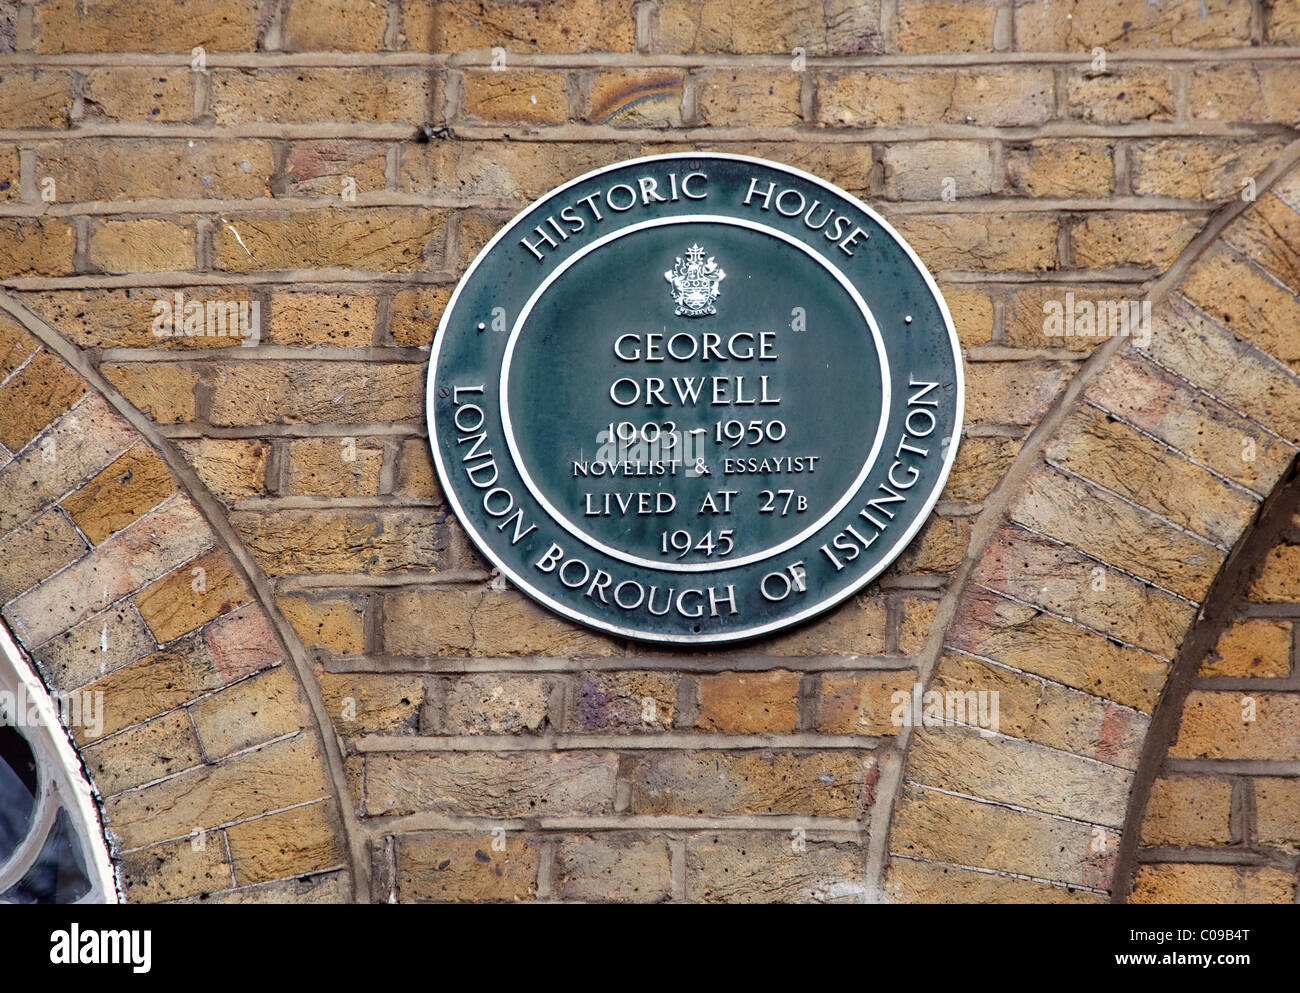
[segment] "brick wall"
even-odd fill
[[[338,850],[347,850],[358,899],[655,900],[1105,898],[1111,863],[1088,852],[1093,830],[1117,831],[1148,722],[1195,600],[1296,452],[1285,408],[1294,395],[1296,285],[1288,201],[1260,202],[1263,231],[1209,257],[1188,297],[1250,341],[1222,345],[1243,370],[1257,348],[1281,361],[1255,376],[1285,402],[1244,425],[1253,408],[1224,381],[1193,387],[1199,353],[1116,358],[1118,339],[1045,336],[1043,301],[1138,299],[1191,268],[1248,190],[1263,196],[1294,159],[1300,20],[1294,4],[1222,0],[1059,2],[599,0],[542,3],[338,0],[49,0],[0,5],[0,303],[72,350],[103,388],[142,414],[194,494],[229,526],[225,544],[302,676],[301,691],[328,720],[320,747],[337,758]],[[577,173],[631,156],[696,148],[761,155],[809,170],[868,200],[895,225],[939,279],[967,360],[967,429],[952,476],[930,524],[883,578],[824,619],[726,652],[672,652],[593,634],[544,612],[494,577],[450,515],[431,471],[422,406],[429,341],[454,283],[475,253],[514,210]],[[993,688],[1022,703],[1008,734],[1034,748],[921,750],[901,772],[912,739],[890,723],[891,693],[935,678]],[[937,770],[988,752],[1069,783],[1071,757],[1086,757],[1103,824],[1030,788],[1012,793],[1040,818],[1028,827],[995,817],[1006,791],[968,784],[984,804],[940,810],[906,801],[957,789]],[[257,304],[261,330],[252,348],[229,336],[157,338],[153,306],[180,299]],[[1098,565],[1115,566],[1111,613],[1162,611],[1151,638],[1072,605],[1040,604],[1019,585],[1052,576],[1081,591]],[[1021,493],[1038,494],[1009,527],[1048,537],[1004,579],[994,534]],[[40,363],[0,383],[0,424],[22,424]],[[1209,516],[1174,498],[1201,485],[1204,465],[1231,482]],[[993,837],[982,851],[908,848],[910,836],[967,837],[975,820]],[[1146,491],[1127,485],[1169,450],[1186,463]],[[1091,544],[1046,509],[1093,507]],[[1173,523],[1142,546],[1136,502]],[[1085,380],[1106,365],[1105,398],[1074,407]],[[1177,560],[1194,540],[1213,550],[1188,571]],[[1243,429],[1258,442],[1253,462],[1233,455]],[[192,878],[168,897],[206,894],[215,884]],[[1085,483],[1071,475],[1123,450]],[[1045,430],[1067,426],[1047,457]],[[0,441],[19,454],[28,430]]]
[[[1300,849],[1300,785],[1295,777],[1300,749],[1300,689],[1296,677],[1297,622],[1300,618],[1300,515],[1272,527],[1277,541],[1255,551],[1245,586],[1237,589],[1228,621],[1202,657],[1188,659],[1196,668],[1145,808],[1133,902],[1295,903],[1298,853]]]

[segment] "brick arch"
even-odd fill
[[[348,817],[338,745],[321,732],[319,689],[301,673],[296,637],[264,595],[264,584],[205,490],[138,413],[52,330],[7,296],[0,295],[0,487],[7,497],[0,511],[0,617],[53,693],[91,693],[97,718],[68,729],[96,791],[123,900],[348,901],[364,882]]]
[[[906,761],[893,764],[886,847],[878,853],[891,899],[918,900],[1104,901],[1111,898],[1121,840],[1154,710],[1168,690],[1173,661],[1266,499],[1294,464],[1300,439],[1300,174],[1293,145],[1266,171],[1258,201],[1231,203],[1218,212],[1150,291],[1153,312],[1150,341],[1115,337],[1095,352],[1030,437],[974,525],[970,549],[930,633],[919,677],[929,691],[998,691],[999,734],[949,727],[905,729],[897,744]]]

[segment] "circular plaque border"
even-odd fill
[[[653,227],[704,222],[736,226],[774,237],[804,252],[828,271],[851,296],[870,329],[881,368],[882,405],[874,443],[860,471],[838,501],[816,521],[797,534],[772,547],[727,562],[672,563],[673,572],[722,572],[765,560],[792,548],[821,529],[844,509],[869,476],[884,443],[892,394],[892,384],[887,355],[879,328],[868,306],[857,289],[840,270],[805,244],[774,228],[748,220],[708,214],[689,214],[638,222],[601,237],[562,262],[531,295],[510,333],[503,358],[500,378],[501,414],[503,430],[516,469],[534,497],[556,522],[584,543],[612,557],[628,563],[661,570],[664,562],[641,558],[603,544],[584,532],[550,502],[535,483],[518,449],[509,412],[508,376],[515,346],[525,321],[548,287],[569,268],[590,253],[623,236]]]
[[[790,628],[847,600],[886,570],[926,523],[945,486],[957,454],[965,412],[965,387],[962,355],[950,311],[931,273],[908,243],[891,224],[858,197],[806,171],[779,162],[740,154],[703,151],[670,153],[625,159],[581,174],[536,198],[507,221],[488,241],[458,281],[446,305],[431,347],[426,386],[426,418],[429,430],[428,440],[439,480],[452,510],[477,548],[512,583],[547,608],[571,620],[606,633],[643,642],[678,645],[714,645],[747,640]],[[604,174],[639,164],[672,161],[697,161],[706,159],[736,161],[795,177],[844,199],[887,233],[908,258],[929,291],[943,319],[953,357],[954,383],[953,431],[934,485],[921,502],[921,510],[876,563],[842,588],[801,609],[777,619],[725,631],[694,634],[650,631],[615,624],[573,608],[537,587],[491,549],[474,528],[453,486],[437,442],[438,428],[435,399],[438,361],[451,319],[462,292],[473,274],[509,232],[539,205],[570,188]]]

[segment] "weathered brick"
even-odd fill
[[[0,574],[0,603],[6,603],[57,573],[65,566],[82,557],[86,551],[86,543],[64,516],[56,510],[52,510],[0,537],[0,552],[4,557],[5,568]],[[20,630],[15,632],[29,647],[37,643]]]
[[[0,386],[0,440],[11,452],[19,452],[49,424],[69,410],[87,392],[85,382],[58,357],[48,351],[40,351]]]
[[[969,519],[950,519],[932,516],[890,567],[889,575],[944,573],[954,572],[963,560],[970,540],[971,524]]]
[[[267,491],[266,470],[271,445],[260,440],[203,438],[179,440],[176,444],[205,486],[226,502],[243,497],[264,495]]]
[[[1115,0],[1103,5],[1092,4],[1084,0],[1073,0],[1045,5],[1033,0],[1016,0],[1014,26],[1018,50],[1026,51],[1091,51],[1095,46],[1110,49],[1149,48],[1216,48],[1250,44],[1251,35],[1251,10],[1248,6],[1226,0],[1175,0],[1155,6],[1140,0]]]
[[[264,611],[257,604],[250,604],[209,624],[203,631],[203,640],[226,684],[281,661],[286,657],[278,637]]]
[[[653,41],[653,51],[671,53],[765,53],[788,54],[799,48],[812,55],[876,52],[881,51],[881,18],[879,0],[861,0],[855,4],[839,0],[824,4],[810,0],[781,0],[739,9],[724,0],[666,0],[658,5]]]
[[[1270,192],[1260,198],[1253,209],[1243,215],[1224,232],[1224,241],[1288,287],[1300,289],[1300,213]]]
[[[436,655],[589,657],[619,654],[619,643],[556,617],[517,592],[436,589],[400,593],[387,596],[383,610],[385,648],[398,655]]]
[[[387,146],[377,142],[333,140],[296,142],[291,145],[284,169],[286,192],[293,196],[339,196],[350,191],[354,185],[356,194],[382,190],[386,187]]]
[[[766,654],[802,656],[827,654],[876,655],[885,653],[886,604],[878,597],[860,595],[851,598],[816,621],[765,641],[762,649]]]
[[[327,709],[339,733],[354,736],[379,733],[414,733],[417,729],[419,712],[425,700],[425,684],[421,678],[403,674],[333,673],[318,671],[317,675]]]
[[[285,16],[284,44],[287,51],[380,51],[384,46],[384,35],[387,22],[387,10],[385,4],[376,0],[293,0]]]
[[[1096,74],[1079,71],[1069,74],[1065,84],[1068,115],[1086,122],[1100,124],[1121,124],[1139,121],[1163,121],[1173,119],[1175,103],[1169,70],[1127,69],[1116,73]]]
[[[804,753],[768,750],[735,752],[669,750],[641,753],[624,763],[632,786],[631,812],[654,815],[796,814],[803,816],[832,816],[854,818],[864,815],[873,803],[877,774],[875,759],[867,752],[838,749]]]
[[[190,501],[179,494],[106,541],[79,561],[8,605],[5,612],[28,644],[38,645],[121,597],[136,590],[202,551],[213,540],[206,523]]]
[[[1103,903],[1108,900],[1105,895],[1064,885],[1055,886],[1001,874],[974,871],[955,866],[931,863],[909,858],[893,858],[889,860],[885,884],[885,895],[899,902],[934,904],[1008,904]]]
[[[424,439],[403,440],[399,450],[394,491],[396,495],[409,499],[430,500],[441,507],[444,500],[440,486],[435,477],[429,445]]]
[[[994,24],[998,9],[996,4],[987,0],[963,3],[952,0],[902,0],[896,9],[894,27],[894,49],[904,53],[924,53],[968,51],[985,52],[993,50]]]
[[[223,891],[199,898],[205,904],[234,904],[324,905],[350,903],[356,899],[349,876],[345,871],[315,874]],[[177,902],[188,903],[200,902],[193,898]]]
[[[251,593],[232,559],[224,550],[216,549],[175,569],[138,593],[135,598],[137,608],[160,644],[165,644],[236,608],[251,599]]]
[[[1192,690],[1184,704],[1177,738],[1170,746],[1169,755],[1176,758],[1250,759],[1295,761],[1300,755],[1300,697],[1283,693]]]
[[[1005,151],[1007,182],[1012,191],[1033,197],[1080,198],[1104,198],[1111,194],[1114,183],[1114,144],[1102,141],[1053,139],[1031,142],[1021,146],[1010,146]]]
[[[113,411],[102,397],[93,393],[85,396],[69,411],[47,428],[0,470],[0,491],[6,495],[5,503],[0,506],[0,533],[19,525],[44,509],[86,476],[96,473],[135,441],[135,431]],[[80,510],[94,500],[96,480],[92,480],[63,500],[64,508],[78,525],[82,525]],[[92,519],[87,516],[83,530],[95,544],[102,538]],[[131,519],[127,505],[117,508],[125,523]],[[161,495],[141,511],[162,501]]]
[[[212,390],[210,420],[217,425],[285,423],[384,422],[422,420],[425,368],[417,364],[335,361],[276,360],[272,361],[211,363],[203,365],[205,385]]]
[[[699,678],[700,713],[697,725],[702,730],[730,733],[789,733],[795,730],[797,723],[797,701],[800,676],[796,672],[777,670],[768,672],[728,672],[705,675]]]
[[[709,70],[698,73],[697,112],[701,124],[723,127],[763,126],[787,126],[799,123],[801,119],[800,91],[801,83],[799,74],[787,72]]]
[[[932,270],[949,269],[991,272],[1015,270],[1030,271],[1054,269],[1058,266],[1057,239],[1057,220],[1051,215],[1021,214],[979,214],[904,215],[893,219],[898,230]]]
[[[644,838],[618,833],[602,833],[563,838],[560,842],[556,855],[556,888],[561,899],[574,901],[628,903],[663,903],[671,898],[672,882],[671,855],[667,839],[661,835]]]
[[[1300,781],[1273,777],[1261,777],[1254,780],[1254,791],[1256,818],[1256,834],[1260,844],[1285,848],[1294,851],[1300,848]]]
[[[857,843],[819,839],[816,831],[809,831],[802,851],[795,851],[787,832],[757,831],[739,833],[730,831],[690,835],[686,850],[686,898],[693,903],[873,903],[873,886],[865,869],[865,854]]]
[[[1199,676],[1283,678],[1291,674],[1292,623],[1288,621],[1260,618],[1239,620],[1223,631],[1214,647],[1200,666]]]
[[[206,286],[179,288],[122,288],[48,291],[23,295],[23,302],[80,348],[215,348],[236,346],[241,342],[237,336],[196,334],[160,335],[159,331],[170,330],[168,309],[179,321],[179,330],[185,331],[185,310],[190,309],[191,331],[206,332],[208,307],[213,309],[213,328],[217,331],[217,307],[225,317],[230,305],[250,302],[248,288]]]
[[[1042,466],[1027,478],[1009,511],[1010,519],[1037,533],[1080,550],[1104,562],[1197,602],[1202,601],[1227,553],[1172,526],[1105,491]],[[1206,489],[1215,482],[1211,476],[1206,480]]]
[[[574,696],[568,728],[572,730],[614,732],[670,730],[674,725],[679,678],[672,674],[651,672],[619,671],[584,673]]]
[[[1269,44],[1282,45],[1294,45],[1300,42],[1300,9],[1291,4],[1279,4],[1271,7],[1268,12],[1268,20],[1266,35]]]
[[[310,649],[320,649],[333,654],[358,654],[364,650],[364,630],[365,598],[357,595],[325,593],[283,593],[276,594],[276,603],[295,630],[303,644]]]
[[[430,287],[416,290],[402,290],[395,294],[390,305],[389,322],[390,332],[395,343],[404,346],[430,345],[450,295],[450,290],[445,287]]]
[[[1158,269],[1166,269],[1201,229],[1201,221],[1182,213],[1144,212],[1139,214],[1121,214],[1095,213],[1070,229],[1075,266],[1096,269],[1126,265],[1143,266]]]
[[[157,218],[99,221],[93,225],[89,245],[90,263],[107,273],[121,273],[167,271],[193,269],[196,263],[195,232],[185,224]]]
[[[295,675],[288,666],[279,665],[204,698],[189,708],[205,754],[211,760],[296,732],[315,723]]]
[[[165,198],[222,198],[237,199],[268,196],[270,178],[274,168],[270,143],[258,140],[174,140],[94,138],[36,146],[38,175],[53,178],[59,202],[108,201]]]
[[[450,678],[443,695],[444,716],[442,730],[448,734],[514,734],[539,731],[546,725],[549,717],[552,724],[558,723],[557,716],[549,715],[549,702],[555,687],[553,680],[543,677],[485,675]]]
[[[1044,70],[1015,68],[998,70],[971,70],[853,71],[828,74],[818,83],[818,122],[831,127],[861,127],[958,123],[991,126],[1024,126],[1045,123],[1054,112],[1054,84],[1052,74]]]
[[[82,686],[96,678],[155,651],[158,647],[142,618],[131,602],[124,602],[109,610],[91,617],[47,642],[33,653],[47,682],[54,690],[66,691]]]
[[[1225,248],[1220,246],[1213,249],[1191,270],[1181,288],[1189,300],[1223,322],[1230,330],[1296,370],[1300,370],[1300,335],[1295,334],[1293,321],[1300,320],[1300,302],[1292,291],[1271,279],[1264,273]]]
[[[1052,612],[1166,658],[1172,658],[1196,612],[1196,607],[1114,570],[1104,570],[1104,588],[1097,589],[1095,560],[1006,524],[993,534],[972,574],[973,582],[1031,604],[1040,605]]]
[[[1018,439],[995,437],[970,437],[962,440],[948,480],[941,496],[941,500],[978,501],[988,496],[1013,463],[1022,444]]]
[[[106,822],[121,840],[124,847],[133,848],[157,840],[185,837],[198,828],[210,828],[316,800],[330,794],[318,748],[311,735],[300,735],[193,770],[138,791],[126,792],[108,800],[105,805]]]
[[[253,70],[212,70],[208,109],[219,125],[255,122],[286,123],[311,123],[323,121],[409,122],[430,119],[429,108],[435,106],[435,76],[419,68],[346,67],[329,68],[300,67],[296,68],[261,68]]]
[[[1296,878],[1293,873],[1274,868],[1205,864],[1173,864],[1144,864],[1138,867],[1130,902],[1138,904],[1161,903],[1230,905],[1263,903],[1292,904],[1295,898]]]
[[[567,120],[569,113],[565,74],[559,72],[527,69],[519,70],[508,69],[504,71],[466,72],[462,78],[464,113],[472,119],[489,123],[526,124],[558,124]]]
[[[8,128],[68,128],[73,102],[73,74],[67,71],[55,71],[36,68],[25,69],[11,65],[0,77],[0,126]]]
[[[1260,602],[1300,602],[1300,545],[1281,544],[1271,548],[1265,558],[1261,573],[1251,586],[1249,599]]]
[[[893,718],[897,705],[894,698],[896,693],[910,694],[918,676],[914,669],[896,671],[870,671],[858,673],[828,673],[822,677],[820,702],[818,714],[818,729],[825,733],[878,735],[891,737],[901,732],[901,725],[895,724]]]
[[[921,597],[905,597],[896,601],[902,615],[899,625],[898,643],[899,651],[908,655],[914,655],[921,651],[927,639],[937,613],[938,600]]]
[[[237,884],[245,885],[316,872],[346,863],[341,826],[330,800],[304,806],[233,825],[226,830]]]
[[[983,803],[909,786],[904,788],[891,830],[890,845],[892,852],[967,866],[1019,873],[1045,879],[1105,889],[1109,886],[1119,834],[1105,831],[1106,848],[1099,852],[1094,846],[1093,826],[993,804]],[[951,830],[952,824],[961,824],[961,830]]]
[[[83,749],[82,754],[93,782],[102,795],[109,796],[204,763],[204,757],[187,714],[183,710],[169,713]]]
[[[1250,139],[1172,138],[1136,143],[1130,146],[1131,180],[1133,192],[1139,195],[1212,200],[1223,200],[1241,194],[1245,181],[1258,175],[1281,151],[1281,140],[1259,137]]]
[[[396,892],[399,902],[505,902],[529,899],[535,896],[540,850],[536,840],[516,831],[506,833],[504,851],[494,850],[492,836],[488,834],[452,834],[443,832],[401,836],[395,840]]]
[[[40,341],[6,315],[0,315],[0,382],[5,380],[42,347]]]
[[[401,189],[411,192],[490,198],[522,202],[541,196],[565,180],[619,160],[623,156],[620,146],[612,143],[524,141],[499,142],[471,141],[456,139],[404,146],[402,150],[402,165],[398,177]],[[440,292],[445,295],[432,316],[435,322],[450,290],[429,288],[411,292],[434,295]],[[403,342],[412,344],[428,342],[431,333],[419,341]],[[421,299],[418,306],[428,306]]]
[[[476,753],[455,752],[372,754],[366,757],[366,809],[371,815],[406,813],[423,810],[460,816],[527,817],[606,814],[612,812],[618,759],[613,753],[584,751],[550,753],[528,752]]]
[[[632,127],[677,127],[681,125],[681,105],[684,76],[683,72],[672,70],[611,70],[594,73],[588,82],[587,97],[583,117],[588,123]]]
[[[1143,334],[1140,309],[1135,321],[1131,303],[1138,298],[1139,287],[1110,285],[1097,287],[1040,284],[1015,291],[1003,310],[1003,338],[1006,344],[1027,349],[1062,348],[1078,351],[1092,351],[1113,336]]]
[[[200,848],[198,838],[187,838],[131,852],[123,856],[121,867],[122,879],[127,897],[131,902],[153,903],[203,895],[231,887],[232,877],[223,832],[215,831],[205,834]]]
[[[950,312],[959,342],[964,347],[991,343],[994,328],[994,301],[985,293],[980,290],[960,285],[948,284],[940,287],[945,302]]]
[[[221,269],[234,272],[277,269],[351,267],[355,269],[398,272],[433,268],[442,255],[445,217],[439,210],[390,207],[386,208],[327,208],[293,212],[271,212],[231,215],[216,232],[215,243]]]
[[[172,68],[114,66],[92,68],[86,72],[83,92],[85,117],[115,121],[171,123],[186,123],[194,120],[194,81],[198,76],[188,66]]]
[[[445,525],[424,512],[401,509],[378,509],[374,510],[242,511],[231,515],[231,520],[251,553],[270,577],[303,573],[349,573],[372,574],[420,570],[439,571],[454,565]]]
[[[1208,776],[1176,776],[1158,778],[1152,785],[1141,830],[1141,842],[1145,845],[1201,846],[1226,845],[1232,841],[1229,823],[1232,786],[1229,781]]]
[[[18,147],[11,146],[5,149],[0,149],[0,201],[9,202],[17,200],[21,196],[20,181],[20,159]]]
[[[1136,767],[1149,723],[1146,716],[1097,697],[958,653],[950,652],[944,654],[929,689],[942,695],[943,734],[949,733],[945,724],[958,722],[995,730],[1008,738],[1020,738],[1096,760],[1112,767],[1131,770]],[[922,717],[924,721],[926,700],[922,698]]]
[[[1146,362],[1118,356],[1089,385],[1085,394],[1088,400],[1224,476],[1264,496],[1295,454],[1294,449],[1270,436],[1223,405],[1180,382],[1175,376]],[[1180,331],[1161,329],[1152,336],[1152,350],[1158,357],[1171,356],[1177,365],[1183,361],[1168,343],[1168,338]],[[1211,358],[1232,366],[1232,357],[1219,348],[1192,348],[1196,358]],[[1235,395],[1250,396],[1252,391],[1224,381],[1227,401],[1239,409]],[[1204,388],[1221,396],[1213,385],[1221,371],[1203,371],[1199,378],[1210,380]],[[1252,461],[1245,458],[1247,438],[1251,441],[1255,457]],[[1255,406],[1267,405],[1267,398],[1251,397]],[[1257,382],[1266,389],[1268,380],[1263,374]],[[1248,366],[1238,374],[1247,375],[1253,370]]]
[[[411,0],[402,4],[399,43],[401,49],[434,52],[460,52],[501,46],[512,52],[576,52],[599,51],[631,52],[634,41],[635,17],[625,0],[575,0],[561,4],[520,4],[504,0],[489,0],[469,6],[454,0]]]
[[[1227,547],[1235,543],[1259,507],[1257,502],[1204,469],[1172,453],[1124,423],[1088,406],[1069,416],[1045,449],[1046,458],[1054,465],[1097,482],[1125,498],[1154,511],[1178,525]]]
[[[1115,767],[1030,743],[984,735],[978,731],[949,726],[923,729],[915,739],[908,756],[907,775],[909,781],[939,789],[1119,828],[1123,825],[1132,775]]]
[[[1213,321],[1182,298],[1177,298],[1162,310],[1147,351],[1159,363],[1234,409],[1263,423],[1293,443],[1300,441],[1300,387],[1293,376]],[[1272,472],[1272,465],[1260,465],[1258,455],[1256,464],[1247,467],[1258,473],[1257,493],[1268,493],[1281,474]],[[1254,429],[1236,436],[1237,453],[1243,452],[1244,438],[1251,438],[1262,452],[1270,441]]]
[[[362,439],[347,437],[294,441],[289,444],[289,494],[339,497],[373,495],[378,492],[383,450],[376,439]]]
[[[67,275],[73,268],[74,233],[72,226],[61,219],[51,218],[29,219],[11,218],[0,221],[0,277]]]
[[[272,324],[269,340],[277,344],[304,346],[321,345],[346,346],[368,346],[373,341],[377,304],[373,297],[350,294],[345,295],[304,292],[274,293],[271,300]]]
[[[1300,121],[1300,111],[1293,97],[1300,82],[1300,67],[1293,64],[1239,63],[1217,67],[1213,70],[1199,69],[1192,73],[1187,100],[1191,119],[1199,121],[1234,121],[1294,125]]]
[[[48,0],[34,10],[37,51],[42,53],[87,52],[189,51],[196,46],[211,51],[252,51],[264,27],[261,8],[257,0],[236,0],[221,4],[209,4],[191,0],[160,0],[148,7],[148,16],[143,16],[132,0],[110,0],[88,5],[75,0]]]
[[[994,191],[1000,183],[1000,177],[995,174],[993,148],[989,143],[966,141],[931,141],[893,144],[886,147],[882,159],[886,197],[904,200],[933,200],[972,197],[986,195]]]
[[[1036,361],[971,363],[966,366],[966,421],[972,424],[995,424],[1027,426],[1036,424],[1059,394],[1075,371],[1071,363],[1035,360]]]
[[[176,490],[176,485],[165,463],[151,448],[142,443],[137,443],[75,491],[62,500],[61,505],[92,544],[99,544],[158,505]]]

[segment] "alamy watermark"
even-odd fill
[[[86,729],[92,738],[98,738],[103,732],[103,691],[82,690],[51,694],[50,698],[59,719],[66,728],[79,727]],[[42,727],[45,723],[41,720],[39,700],[29,695],[25,686],[20,685],[16,692],[5,690],[0,691],[0,726],[27,727]]]
[[[999,691],[969,690],[924,691],[920,682],[914,684],[910,692],[905,690],[896,691],[891,696],[891,722],[894,727],[931,727],[949,725],[975,728],[988,737],[999,732]]]
[[[1076,300],[1073,291],[1067,291],[1062,299],[1047,299],[1042,304],[1044,316],[1042,327],[1043,333],[1049,337],[1132,337],[1139,348],[1147,348],[1151,338],[1151,305],[1149,300],[1113,299],[1094,300],[1088,299]]]
[[[260,315],[260,300],[186,300],[182,292],[177,291],[171,300],[159,299],[154,302],[151,312],[154,316],[151,329],[157,338],[207,337],[239,337],[243,346],[257,345],[261,338]]]

